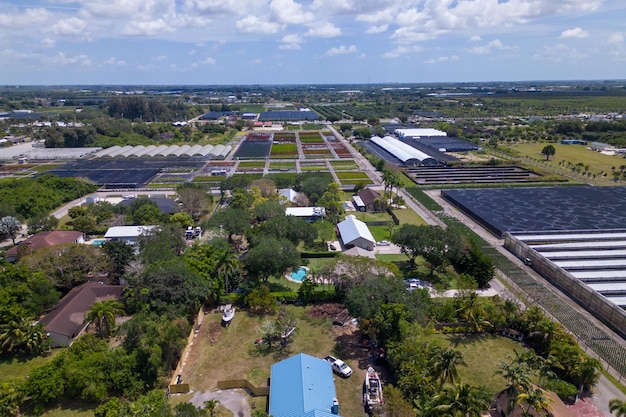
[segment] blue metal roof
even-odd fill
[[[332,371],[329,363],[321,359],[301,353],[273,365],[271,371],[269,414],[275,417],[337,417],[339,416],[330,412],[336,395]]]

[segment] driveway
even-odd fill
[[[232,390],[220,390],[209,392],[196,392],[189,402],[195,406],[204,408],[204,402],[212,399],[219,401],[219,407],[224,407],[231,411],[234,417],[251,417],[251,411],[248,401],[250,397],[244,390],[238,389]]]

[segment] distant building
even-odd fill
[[[122,290],[123,286],[106,284],[99,282],[88,282],[80,286],[73,288],[59,303],[56,307],[42,318],[39,322],[45,325],[52,343],[53,347],[68,346],[84,331],[89,323],[86,319],[86,314],[95,302],[111,299],[121,301],[122,299]]]
[[[410,128],[408,129],[396,129],[395,134],[400,138],[410,138],[408,137],[415,138],[427,137],[440,136],[447,136],[447,133],[443,131],[431,128]]]
[[[31,253],[39,249],[47,247],[65,244],[79,244],[85,242],[84,233],[77,231],[48,231],[38,233],[21,242],[20,245],[12,247],[6,251],[5,258],[10,262],[15,262],[21,246],[23,253]],[[23,249],[23,245],[28,246],[28,250]]]
[[[280,189],[279,191],[279,195],[281,202],[285,202],[295,203],[297,199],[299,193],[292,189]]]
[[[271,378],[269,402],[269,415],[276,417],[339,417],[339,405],[337,399],[331,367],[329,362],[306,354],[301,353],[273,365],[271,369]]]

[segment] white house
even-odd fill
[[[158,226],[115,226],[109,228],[104,236],[107,239],[119,241],[123,241],[129,244],[134,244],[139,236],[147,234]]]
[[[317,220],[322,219],[325,214],[325,207],[287,207],[285,211],[285,216],[292,216],[301,218],[308,222],[312,222]]]
[[[345,220],[337,224],[337,227],[343,244],[345,248],[358,247],[363,249],[372,250],[374,249],[376,242],[374,238],[366,224],[358,219],[353,215],[348,215]]]

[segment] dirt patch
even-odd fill
[[[220,390],[209,392],[196,392],[189,402],[195,406],[204,408],[204,403],[209,400],[215,400],[219,401],[218,407],[224,407],[231,411],[235,417],[251,417],[251,411],[248,401],[249,397],[245,391],[238,389],[236,390]]]

